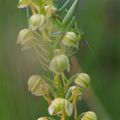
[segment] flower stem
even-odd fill
[[[63,112],[61,116],[61,120],[65,120],[65,113]]]
[[[45,95],[43,96],[44,98],[48,103],[50,105],[52,100],[47,97],[49,96]]]
[[[74,113],[74,119],[76,120],[77,116],[77,113],[76,102],[77,97],[75,96],[74,95],[73,101]]]
[[[36,12],[33,6],[31,4],[30,7],[33,15],[34,14],[36,13]]]

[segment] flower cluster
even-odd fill
[[[51,74],[51,78],[46,77],[48,76],[40,75],[33,75],[29,78],[28,83],[28,88],[31,93],[36,96],[41,96],[45,98],[45,99],[48,103],[48,111],[50,115],[49,117],[41,117],[37,119],[40,120],[55,120],[56,116],[62,120],[67,120],[70,118],[77,120],[81,119],[82,120],[97,120],[96,114],[93,112],[89,111],[78,115],[77,110],[77,105],[76,107],[77,102],[81,100],[85,90],[89,89],[90,83],[90,78],[88,74],[84,73],[77,73],[72,75],[70,74],[71,66],[70,61],[71,63],[71,56],[72,56],[77,52],[79,48],[79,44],[82,38],[82,34],[77,27],[77,24],[75,20],[74,13],[76,7],[78,3],[78,0],[75,0],[73,4],[70,9],[66,11],[66,6],[68,2],[68,0],[61,8],[57,8],[54,4],[54,0],[19,0],[18,7],[21,8],[26,8],[30,10],[31,10],[31,14],[29,16],[28,28],[24,28],[24,29],[20,31],[17,42],[20,46],[22,50],[25,50],[32,49],[36,52],[38,56],[40,61],[40,65],[43,69]]]

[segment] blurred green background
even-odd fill
[[[92,79],[92,86],[96,94],[104,108],[105,112],[110,116],[110,120],[120,120],[120,92],[119,94],[120,88],[120,0],[81,0],[78,7],[76,15],[79,25],[80,29],[82,29],[85,33],[86,39],[90,44],[83,44],[81,50],[77,55],[80,64],[82,68],[85,72],[89,73]],[[19,1],[13,0],[12,1],[6,0],[0,0],[0,120],[36,120],[40,116],[48,114],[46,109],[47,103],[43,102],[42,98],[32,96],[27,89],[27,79],[33,74],[38,74],[40,71],[40,67],[38,62],[32,51],[21,52],[19,48],[16,44],[18,34],[21,29],[27,27],[27,21],[26,14],[25,10],[21,10],[17,8],[17,2]],[[81,111],[88,109],[86,104],[81,107]]]

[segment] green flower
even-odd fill
[[[44,80],[38,75],[34,75],[30,77],[28,81],[28,90],[32,92],[32,94],[34,94],[36,96],[41,96],[47,93],[48,93],[48,88],[49,90],[48,85],[45,81],[46,80]]]
[[[64,36],[62,40],[63,44],[67,46],[73,47],[77,47],[78,43],[77,35],[73,32],[67,32]]]
[[[19,45],[23,48],[21,49],[24,50],[29,49],[34,47],[35,42],[35,38],[33,32],[28,29],[24,29],[22,30],[21,30],[18,36],[17,44],[21,44]]]
[[[73,111],[73,107],[71,103],[67,100],[63,98],[56,98],[55,101],[54,99],[48,109],[50,115],[58,115],[63,113],[64,111],[68,116],[72,116],[71,115]]]
[[[70,66],[68,57],[66,55],[62,54],[60,55],[56,55],[52,60],[50,63],[50,70],[54,72],[55,73],[59,74],[63,72],[63,71],[67,69],[69,71]]]
[[[36,29],[41,30],[44,28],[45,24],[45,16],[41,14],[35,14],[31,16],[29,22],[29,28],[32,30],[38,30]]]
[[[85,89],[87,89],[89,86],[90,82],[90,78],[88,74],[84,73],[80,73],[76,78],[74,81],[76,85],[77,85]]]
[[[81,119],[82,120],[97,120],[97,117],[95,113],[90,111],[88,112],[83,113],[83,115]]]
[[[67,92],[66,97],[67,99],[71,98],[75,96],[77,96],[80,101],[82,94],[83,96],[83,90],[78,86],[72,86],[72,88],[71,86]]]
[[[19,8],[24,8],[28,6],[30,1],[31,0],[19,0],[18,7]]]

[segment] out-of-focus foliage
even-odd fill
[[[92,85],[95,90],[97,95],[101,101],[104,107],[113,120],[119,120],[120,118],[119,114],[120,96],[119,92],[120,90],[120,56],[119,52],[120,50],[120,4],[119,0],[100,0],[102,1],[94,0],[81,0],[77,10],[77,14],[76,15],[79,23],[79,27],[85,32],[87,42],[85,41],[82,43],[80,51],[77,55],[80,63],[81,68],[86,72],[90,74],[92,79]],[[35,59],[37,59],[36,55],[31,54],[34,51],[21,52],[16,43],[17,36],[19,31],[27,25],[26,20],[27,18],[25,12],[20,10],[16,7],[18,1],[14,0],[10,1],[5,0],[1,0],[0,3],[0,120],[33,120],[41,116],[46,112],[47,115],[47,110],[43,108],[45,108],[46,103],[43,103],[42,99],[33,96],[28,92],[27,87],[27,80],[31,74],[36,74],[42,72],[39,66],[39,62]],[[83,105],[83,109],[86,109]]]

